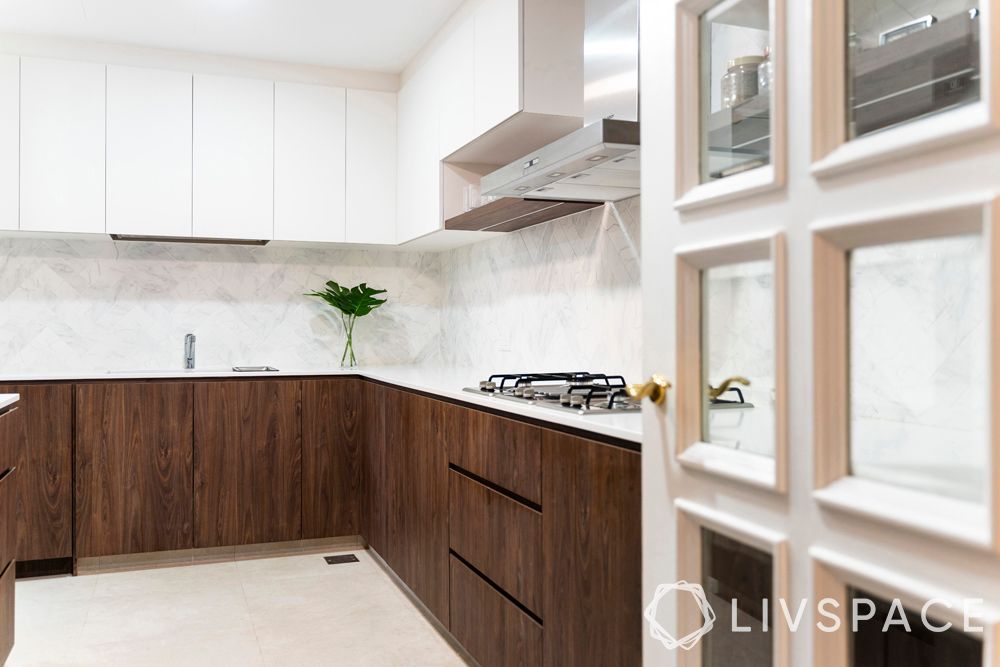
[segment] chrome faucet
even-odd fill
[[[195,369],[195,353],[196,335],[189,333],[185,336],[184,343],[184,369]]]

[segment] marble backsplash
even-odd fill
[[[273,245],[264,247],[116,242],[103,238],[83,240],[0,238],[0,372],[7,374],[181,368],[184,334],[196,333],[198,368],[269,364],[284,369],[338,366],[343,346],[342,326],[323,301],[302,295],[332,279],[352,285],[362,281],[390,290],[391,302],[357,323],[355,337],[359,361],[370,364],[397,364],[436,359],[439,346],[440,262],[436,256],[388,251],[329,250]]]
[[[444,293],[441,311],[442,358],[447,364],[504,372],[552,370],[585,370],[622,373],[632,381],[641,374],[640,197],[617,203],[621,223],[604,207],[455,250],[444,255],[442,266]]]
[[[196,333],[199,369],[268,364],[285,369],[327,368],[339,365],[343,344],[342,325],[322,301],[302,295],[332,279],[352,285],[362,281],[389,290],[389,303],[357,323],[355,335],[358,358],[363,365],[427,363],[473,367],[479,370],[608,369],[636,378],[640,370],[639,199],[619,203],[622,224],[600,209],[439,254],[367,249],[326,249],[274,244],[262,247],[112,241],[108,238],[76,239],[0,237],[0,374],[37,374],[181,368],[184,334]]]

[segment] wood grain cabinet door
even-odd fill
[[[302,537],[306,539],[357,535],[361,532],[360,513],[362,490],[361,458],[373,416],[365,395],[366,383],[359,379],[342,378],[325,380],[304,380],[302,386]]]
[[[364,410],[366,429],[362,460],[363,500],[361,507],[361,531],[370,546],[384,559],[388,558],[387,544],[388,466],[386,455],[385,422],[385,403],[389,389],[372,382],[363,382],[364,402]]]
[[[46,385],[0,385],[0,393],[18,393],[20,397],[16,410],[0,418],[0,443],[13,448],[18,473],[14,479],[16,489],[14,510],[18,534],[17,561],[72,557],[73,521],[72,455],[73,445],[73,387],[67,383]]]
[[[450,462],[466,471],[483,478],[535,504],[541,504],[541,429],[532,425],[474,410],[453,406],[446,406],[446,419],[445,428]]]
[[[76,540],[78,557],[88,557],[190,548],[192,543],[192,385],[188,383],[108,383],[76,385]]]
[[[442,416],[445,403],[402,391],[389,390],[386,402],[386,454],[389,468],[388,547],[388,564],[443,624],[448,625],[449,586],[447,453],[442,434]]]
[[[544,618],[541,597],[543,570],[542,545],[542,514],[452,469],[449,481],[450,503],[449,521],[450,548],[500,588],[534,613]]]
[[[451,615],[450,631],[482,667],[539,667],[542,663],[543,627],[453,555],[451,561],[450,611]]]
[[[544,630],[544,665],[601,666],[635,666],[642,665],[641,516],[640,454],[623,449],[547,430],[543,433],[543,550],[546,572],[543,582]]]
[[[15,564],[11,563],[0,574],[0,665],[4,664],[14,645],[15,621]]]
[[[194,433],[194,501],[195,547],[209,547],[296,540],[302,537],[302,510],[301,381],[242,381],[198,383],[195,388]]]

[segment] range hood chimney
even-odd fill
[[[560,202],[589,202],[595,205],[639,195],[639,97],[638,0],[585,0],[584,81],[584,127],[482,178],[481,189],[483,195]],[[560,207],[552,207],[554,215]]]

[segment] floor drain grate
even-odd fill
[[[360,562],[356,555],[352,554],[344,554],[346,555],[325,556],[324,559],[328,565],[342,564],[343,563]]]

